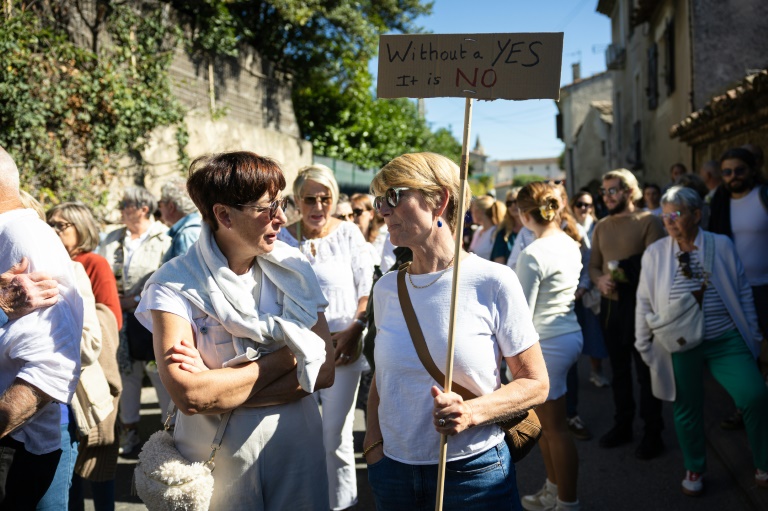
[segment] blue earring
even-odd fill
[[[439,219],[438,218],[437,224],[438,228],[442,227],[443,225],[442,221]]]

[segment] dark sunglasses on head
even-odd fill
[[[237,206],[249,208],[254,209],[259,213],[269,210],[269,218],[272,219],[277,215],[278,208],[285,210],[289,201],[286,197],[281,199],[277,199],[266,206],[243,204],[237,204]]]
[[[603,188],[600,189],[600,195],[604,196],[608,195],[609,196],[613,196],[620,192],[621,190],[620,188],[612,187],[607,189]]]
[[[517,200],[515,199],[510,199],[512,200],[507,200],[505,203],[507,208],[509,208],[517,204]]]
[[[331,196],[324,196],[318,195],[316,196],[306,196],[302,197],[302,201],[303,201],[305,205],[311,206],[315,206],[318,202],[324,207],[331,206],[333,199]]]
[[[400,195],[402,191],[410,190],[410,187],[392,187],[385,191],[384,195],[380,196],[376,196],[374,199],[374,208],[379,212],[385,201],[389,207],[394,208],[398,205],[400,199]]]
[[[740,166],[732,169],[730,168],[725,168],[721,169],[721,175],[725,177],[729,177],[734,174],[736,177],[741,177],[746,176],[749,170],[747,166]]]
[[[690,256],[690,252],[682,252],[678,254],[678,261],[682,272],[685,277],[689,279],[693,278],[693,272],[690,263],[691,258]]]
[[[551,184],[558,185],[562,184],[565,181],[561,180],[545,180],[544,182],[547,184]]]
[[[593,204],[591,203],[587,203],[579,201],[577,202],[575,202],[574,207],[579,209],[584,208],[588,209],[593,207]]]

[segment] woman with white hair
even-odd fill
[[[322,290],[329,303],[326,316],[335,350],[336,375],[334,385],[315,394],[322,404],[323,418],[323,439],[325,447],[331,509],[345,509],[357,504],[357,489],[352,428],[357,393],[362,372],[367,369],[367,362],[360,355],[362,351],[362,335],[366,324],[365,313],[373,275],[374,264],[361,231],[354,223],[342,221],[332,216],[339,196],[339,189],[332,170],[323,165],[312,165],[300,169],[292,187],[302,217],[295,223],[279,231],[278,239],[300,249],[309,261],[317,276]]]
[[[681,489],[686,495],[697,496],[703,492],[703,477],[706,467],[706,447],[703,416],[703,372],[705,365],[715,378],[732,396],[738,408],[743,410],[744,421],[756,468],[755,481],[758,486],[768,487],[768,392],[755,362],[762,337],[758,328],[751,289],[733,243],[727,236],[705,232],[700,228],[702,199],[694,189],[676,186],[668,189],[661,200],[662,216],[669,235],[648,246],[643,255],[637,298],[635,325],[636,347],[645,362],[651,369],[652,389],[657,398],[673,402],[674,422],[686,469]],[[669,322],[688,327],[694,322],[691,316],[680,317],[675,311],[687,310],[681,305],[687,300],[701,317],[702,329],[697,332],[667,332],[659,324]],[[687,350],[674,346],[688,343],[693,347]]]

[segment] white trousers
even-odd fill
[[[354,413],[361,374],[368,366],[363,356],[353,364],[336,367],[334,386],[319,390],[312,395],[322,403],[323,437],[325,450],[329,492],[329,505],[331,510],[341,510],[355,505],[358,501],[353,438]]]
[[[146,362],[142,361],[133,360],[130,373],[121,373],[121,377],[123,388],[120,398],[120,421],[124,424],[134,424],[140,422],[141,397],[142,383],[143,377],[146,372],[158,396],[158,402],[161,409],[160,420],[163,424],[170,402],[170,397],[163,385],[157,372],[149,371],[144,370]]]

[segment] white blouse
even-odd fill
[[[298,247],[307,258],[316,274],[321,288],[329,304],[325,314],[331,332],[343,331],[353,322],[356,315],[359,299],[369,295],[372,283],[374,264],[365,239],[357,226],[350,222],[341,222],[338,227],[322,238],[296,240],[287,229],[281,229],[278,233],[278,239],[294,247]]]

